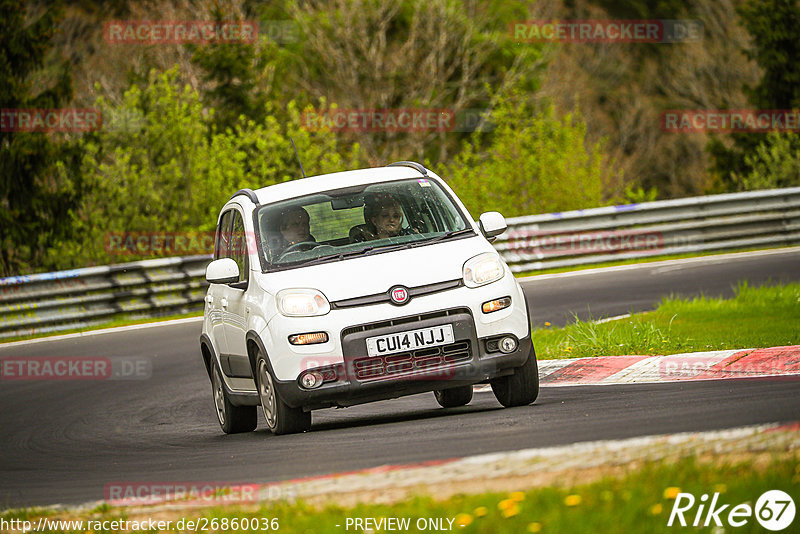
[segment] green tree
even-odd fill
[[[748,174],[737,178],[744,189],[749,190],[767,189],[800,186],[800,152],[797,141],[796,136],[772,132],[768,134],[765,140],[757,146],[754,152],[745,155],[745,165],[750,169]]]
[[[381,109],[420,108],[452,110],[456,115],[471,110],[485,110],[493,107],[490,92],[512,87],[533,92],[538,85],[544,63],[541,43],[517,43],[509,30],[509,23],[532,18],[530,2],[522,0],[367,0],[361,1],[309,0],[301,3],[287,3],[288,14],[297,24],[298,38],[285,45],[286,53],[279,56],[290,87],[308,94],[312,101],[323,97],[345,109]],[[343,133],[342,137],[358,139],[371,163],[380,164],[393,159],[419,159],[448,160],[469,133],[439,130],[417,131],[379,131]]]
[[[763,70],[763,74],[758,85],[746,88],[751,104],[759,109],[780,109],[784,110],[800,108],[800,71],[797,67],[797,60],[800,55],[800,34],[796,31],[800,23],[800,0],[746,0],[737,10],[752,39],[752,47],[746,51],[747,56],[756,61]],[[727,190],[746,189],[763,182],[745,177],[764,172],[763,168],[755,169],[753,165],[762,160],[767,145],[774,144],[769,141],[765,143],[763,134],[740,133],[732,135],[733,142],[730,147],[717,138],[710,141],[709,150],[715,159],[714,170],[719,176],[721,188]],[[790,154],[800,150],[800,138],[795,134],[786,134]]]
[[[263,71],[266,60],[263,54],[263,49],[256,43],[240,42],[233,42],[202,46],[190,45],[193,50],[192,62],[204,71],[203,101],[208,105],[216,109],[215,122],[219,129],[233,128],[241,115],[259,123],[263,119],[267,93],[258,83],[258,72]],[[238,20],[232,13],[227,13],[220,5],[213,10],[214,17],[218,22]]]
[[[499,211],[509,217],[598,206],[604,202],[603,194],[608,166],[600,145],[586,147],[586,128],[579,115],[573,113],[557,118],[552,106],[538,111],[515,94],[513,98],[502,99],[491,117],[497,128],[492,135],[482,140],[479,134],[475,134],[443,174],[474,216],[486,211]]]
[[[215,109],[205,107],[196,91],[178,82],[178,68],[163,73],[151,72],[147,84],[131,86],[117,106],[102,98],[95,104],[109,120],[108,127],[84,138],[83,172],[93,191],[84,198],[75,215],[76,224],[81,230],[82,240],[66,244],[61,248],[62,256],[73,265],[116,262],[139,257],[109,255],[107,248],[109,232],[188,232],[213,230],[221,206],[239,188],[258,188],[302,177],[290,139],[294,139],[306,170],[310,175],[354,167],[359,157],[359,146],[340,146],[330,131],[309,132],[301,127],[301,110],[291,101],[284,112],[288,120],[278,120],[271,106],[266,106],[261,123],[247,118],[220,132],[215,126]]]
[[[7,275],[33,269],[39,270],[52,267],[48,251],[54,244],[70,236],[69,213],[78,200],[81,190],[80,179],[75,173],[79,156],[75,143],[62,134],[16,131],[8,123],[0,132],[0,262],[0,274]],[[72,81],[68,61],[47,62],[61,11],[58,6],[51,6],[32,22],[28,22],[28,5],[22,0],[0,0],[0,90],[0,109],[53,109],[68,103],[72,97]]]

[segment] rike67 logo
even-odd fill
[[[722,527],[726,524],[731,527],[741,527],[746,525],[754,518],[764,528],[770,531],[781,531],[789,527],[795,518],[796,510],[795,504],[791,496],[780,490],[768,490],[757,499],[754,508],[750,501],[733,506],[720,500],[720,493],[714,493],[710,500],[708,494],[703,494],[698,501],[691,493],[678,493],[669,517],[667,526]]]

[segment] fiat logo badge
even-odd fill
[[[395,286],[390,291],[390,298],[393,303],[400,305],[407,303],[409,299],[408,289],[402,286]]]

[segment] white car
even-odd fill
[[[202,356],[211,381],[219,423],[226,434],[251,431],[257,427],[257,405],[261,405],[269,428],[275,435],[309,430],[312,410],[329,407],[341,407],[432,391],[442,408],[469,404],[474,384],[488,382],[503,407],[526,405],[538,398],[539,382],[526,302],[521,287],[489,241],[506,230],[505,219],[497,212],[482,213],[477,224],[451,189],[439,176],[415,162],[396,162],[385,167],[348,171],[295,180],[255,190],[240,190],[222,207],[217,226],[215,254],[205,273],[209,283],[201,339]]]

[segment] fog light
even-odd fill
[[[499,347],[501,352],[505,353],[509,353],[513,352],[517,349],[518,345],[517,339],[511,336],[506,336],[501,339],[499,343]]]
[[[321,374],[315,371],[311,372],[308,372],[302,375],[300,381],[302,386],[307,389],[313,389],[319,387],[323,382],[323,378]]]
[[[324,343],[328,341],[328,337],[327,333],[323,332],[317,332],[313,333],[298,334],[289,336],[289,342],[293,345],[304,345]]]
[[[486,302],[482,304],[482,312],[487,314],[496,311],[509,307],[511,304],[511,297],[505,297]]]

